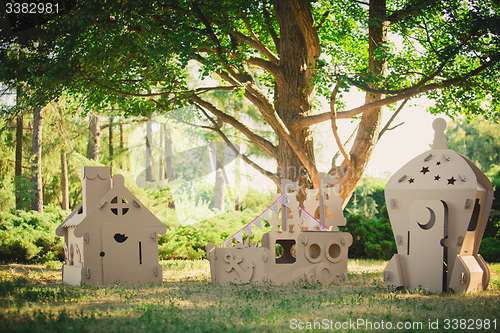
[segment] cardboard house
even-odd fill
[[[302,281],[312,284],[320,283],[325,284],[340,284],[347,279],[347,265],[348,249],[352,242],[351,234],[338,231],[338,226],[345,225],[346,221],[343,215],[342,202],[335,187],[331,187],[327,183],[328,175],[322,174],[321,188],[314,190],[306,190],[307,196],[304,206],[309,208],[312,214],[307,213],[306,209],[299,207],[297,196],[299,188],[297,184],[287,180],[282,180],[282,195],[286,196],[286,203],[274,208],[266,219],[270,218],[271,231],[263,236],[261,247],[240,243],[233,247],[217,247],[212,242],[207,245],[207,257],[210,263],[212,282],[219,284],[231,283],[235,284],[264,283],[287,284]],[[315,212],[318,212],[324,230],[313,227]],[[275,199],[284,197],[278,195]]]
[[[72,285],[89,284],[96,285],[131,284],[162,283],[162,268],[158,260],[158,235],[166,233],[166,227],[125,187],[123,175],[111,176],[111,167],[82,167],[82,202],[59,226],[56,231],[57,236],[64,237],[65,261],[62,268],[63,282]]]
[[[386,203],[398,251],[385,268],[383,277],[386,285],[414,289],[422,288],[434,292],[473,292],[486,289],[490,278],[490,272],[484,260],[478,252],[493,202],[493,188],[487,177],[469,160],[448,148],[445,136],[446,123],[445,119],[436,119],[433,124],[435,135],[432,149],[416,157],[406,164],[389,179],[385,189]]]

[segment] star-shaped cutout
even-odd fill
[[[435,163],[437,164],[435,165],[439,165],[438,166],[442,163],[439,161]]]
[[[411,184],[412,183],[414,183],[414,179],[412,178],[411,178],[407,181]]]
[[[451,179],[447,179],[448,181],[448,185],[454,185],[454,184],[456,180],[454,177],[449,178]]]
[[[434,178],[434,180],[439,181],[441,177],[438,175],[437,174]]]
[[[425,175],[428,171],[429,173],[429,167],[422,167],[422,170],[419,172],[421,172]]]

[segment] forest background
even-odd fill
[[[22,176],[15,176],[16,134],[18,130],[15,123],[3,119],[0,137],[3,153],[0,157],[0,261],[6,263],[42,263],[55,260],[62,261],[64,257],[63,240],[55,234],[55,229],[81,201],[81,167],[89,165],[111,165],[114,173],[125,174],[127,185],[168,228],[167,233],[159,237],[159,254],[161,259],[200,259],[205,257],[205,247],[208,242],[220,243],[239,230],[268,207],[276,190],[259,188],[239,160],[223,143],[217,142],[216,137],[203,135],[198,129],[176,119],[160,116],[153,119],[134,117],[125,118],[115,115],[111,109],[102,115],[84,116],[78,112],[78,105],[65,101],[51,104],[44,110],[42,155],[43,213],[32,209],[32,202],[37,200],[32,193],[30,159],[33,131],[33,121],[29,114],[24,116]],[[349,257],[388,260],[396,251],[393,234],[387,214],[384,195],[384,188],[390,174],[386,173],[383,177],[364,176],[345,209],[348,225],[342,229],[353,234],[355,240],[350,249]],[[447,137],[450,148],[469,158],[486,173],[496,189],[500,184],[500,126],[498,122],[481,119],[476,121],[456,120],[449,123]],[[500,261],[500,201],[496,195],[480,251],[487,261],[496,262]],[[263,233],[270,230],[267,223],[262,230],[254,228],[254,234],[249,240],[258,244]],[[252,107],[241,103],[237,107],[248,109]],[[166,170],[167,160],[170,165],[169,176]],[[226,103],[235,103],[234,99],[228,99]],[[191,111],[183,108],[180,113]]]
[[[80,170],[83,165],[109,165],[128,180],[128,186],[168,227],[168,232],[160,238],[160,258],[202,258],[207,241],[220,242],[254,218],[272,202],[271,191],[259,192],[254,180],[244,175],[242,160],[273,182],[279,190],[281,177],[299,181],[304,186],[317,187],[320,181],[317,155],[327,146],[336,146],[338,151],[330,155],[329,174],[337,179],[348,219],[347,229],[355,238],[350,257],[389,259],[394,251],[393,237],[384,206],[383,189],[386,179],[362,178],[380,136],[400,126],[392,121],[422,94],[433,101],[427,110],[455,118],[448,133],[450,147],[470,158],[498,185],[498,115],[500,39],[498,5],[495,1],[301,1],[291,0],[261,1],[193,1],[179,1],[62,1],[61,12],[32,15],[8,6],[10,2],[2,2],[0,45],[0,80],[6,84],[1,93],[14,97],[2,110],[0,173],[0,259],[4,261],[35,262],[62,258],[62,242],[54,233],[55,228],[79,202],[81,193]],[[481,251],[487,260],[499,259],[499,206],[496,200]],[[315,125],[329,123],[334,145],[314,139]],[[349,137],[339,134],[338,119],[357,124]],[[361,93],[357,106],[349,106],[353,89]],[[384,107],[391,116],[387,122],[382,116]],[[254,233],[254,242],[259,240],[264,231]]]

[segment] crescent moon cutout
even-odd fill
[[[436,220],[436,216],[434,211],[431,208],[427,207],[425,207],[429,210],[430,214],[430,218],[429,221],[425,224],[419,224],[421,223],[417,222],[418,226],[424,230],[428,230],[432,228],[434,225]]]

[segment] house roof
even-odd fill
[[[83,219],[83,210],[82,203],[80,203],[70,214],[58,227],[56,230],[56,234],[59,236],[63,236],[62,228],[73,227],[78,226],[76,225],[80,224]]]
[[[115,175],[113,178],[113,186],[99,201],[97,205],[88,210],[87,215],[79,222],[75,231],[75,235],[79,237],[89,230],[104,223],[113,223],[118,217],[121,223],[128,223],[139,225],[147,225],[154,228],[160,234],[166,233],[166,226],[152,213],[125,187],[123,175]]]

